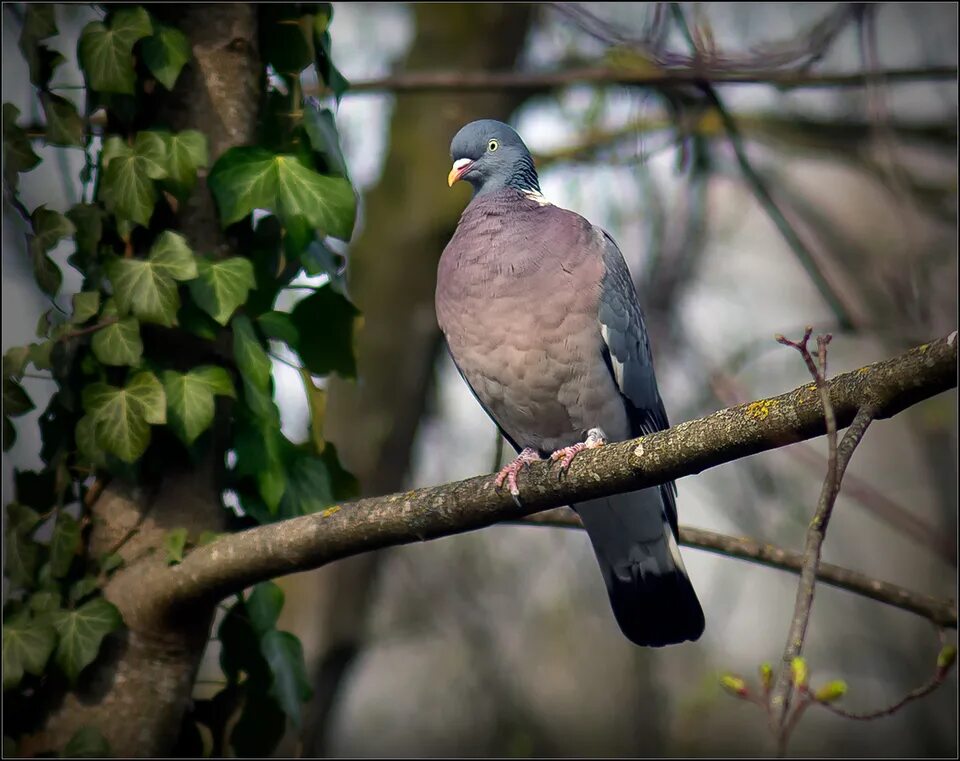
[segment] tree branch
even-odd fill
[[[507,492],[496,492],[490,475],[335,506],[321,512],[247,530],[192,550],[179,565],[165,568],[160,558],[142,574],[128,574],[122,581],[135,586],[138,597],[160,617],[170,616],[195,603],[219,599],[265,579],[314,568],[344,557],[379,548],[425,540],[473,530],[557,506],[646,487],[698,473],[707,468],[823,434],[825,427],[823,411],[815,385],[806,385],[782,395],[728,408],[657,433],[581,453],[562,480],[548,463],[535,463],[525,470],[521,480],[522,506],[517,506]],[[838,428],[846,427],[865,403],[875,404],[877,419],[889,417],[916,403],[956,386],[957,333],[911,349],[903,354],[836,377],[829,386]]]
[[[553,72],[409,72],[382,78],[352,82],[346,94],[429,92],[498,92],[506,90],[544,91],[576,84],[616,84],[663,88],[707,80],[716,85],[737,84],[760,84],[785,89],[824,87],[864,87],[872,78],[866,73],[842,74],[815,74],[784,72],[743,72],[688,68],[668,70],[660,73],[637,69],[589,66]],[[954,80],[957,76],[957,67],[895,68],[880,72],[887,84],[925,80]]]
[[[905,610],[928,619],[939,627],[957,628],[957,607],[955,601],[931,597],[894,584],[882,581],[850,569],[828,563],[820,563],[816,576],[819,582]],[[801,573],[804,561],[804,554],[749,537],[734,537],[704,529],[680,525],[679,529],[681,545],[797,574]],[[579,529],[583,527],[580,519],[574,511],[567,508],[558,508],[528,516],[517,522],[522,525],[535,525],[560,528]]]

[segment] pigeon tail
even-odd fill
[[[658,647],[698,639],[704,631],[704,615],[695,592],[685,570],[674,533],[666,516],[666,501],[660,486],[642,491],[602,498],[574,505],[589,535],[603,575],[616,619],[623,633],[637,645]]]

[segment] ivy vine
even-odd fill
[[[41,137],[23,128],[17,107],[3,103],[4,201],[21,215],[28,229],[26,246],[37,285],[53,304],[38,323],[35,342],[11,348],[3,355],[3,450],[17,442],[17,419],[35,408],[22,380],[28,372],[51,378],[57,389],[40,418],[42,470],[15,472],[15,499],[6,506],[5,569],[10,588],[3,610],[4,752],[37,727],[53,695],[85,684],[107,638],[124,626],[119,612],[101,592],[123,563],[119,549],[95,558],[89,549],[92,508],[105,483],[114,478],[141,484],[156,482],[175,463],[197,463],[212,454],[227,461],[222,486],[236,494],[245,516],[229,513],[231,529],[314,512],[357,493],[357,482],[339,463],[334,446],[323,439],[324,392],[315,380],[332,373],[354,376],[353,327],[359,313],[344,291],[339,258],[324,244],[327,237],[350,240],[356,215],[356,197],[341,153],[334,112],[302,94],[301,76],[310,66],[338,103],[348,84],[330,60],[330,4],[258,5],[259,46],[264,65],[258,143],[229,149],[211,165],[207,137],[201,130],[172,131],[156,103],[190,96],[176,87],[192,56],[188,38],[162,14],[140,6],[101,6],[102,18],[83,27],[75,55],[86,82],[83,113],[50,82],[65,56],[47,43],[59,34],[54,4],[26,4],[19,42],[45,120]],[[293,634],[276,629],[284,593],[269,581],[232,601],[218,628],[224,686],[212,699],[196,701],[184,724],[177,750],[185,754],[263,755],[273,751],[288,723],[300,724],[302,702],[310,697],[301,644]],[[20,175],[38,167],[37,140],[60,149],[85,151],[81,202],[62,212],[45,207],[26,209],[19,195]],[[274,397],[270,343],[285,344],[297,357],[311,412],[310,440],[298,444],[284,435]],[[211,192],[232,255],[201,249],[178,229],[178,212],[194,193]],[[66,239],[75,247],[66,262],[82,275],[82,290],[72,295],[69,312],[57,305],[64,276],[50,252]],[[65,747],[48,750],[69,755],[106,755],[110,749],[95,727],[83,727]],[[328,276],[289,312],[274,308],[282,291],[301,274]],[[176,528],[164,543],[168,563],[178,563],[192,547],[217,539],[208,532],[196,537]],[[106,115],[102,134],[91,127],[94,112]],[[198,724],[207,726],[209,740],[202,742]]]

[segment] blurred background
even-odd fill
[[[326,434],[369,495],[489,473],[501,464],[497,433],[450,363],[432,311],[436,263],[470,194],[465,182],[448,190],[449,141],[463,123],[486,116],[514,124],[535,155],[545,197],[610,230],[631,266],[651,333],[662,394],[673,424],[735,403],[785,391],[809,380],[801,358],[772,339],[776,332],[797,338],[807,323],[832,334],[830,373],[852,370],[957,328],[957,80],[936,73],[957,64],[957,5],[913,4],[726,3],[452,4],[336,3],[332,29],[334,61],[352,83],[382,82],[344,95],[337,119],[352,179],[362,192],[361,222],[348,250],[350,293],[365,315],[357,341],[359,380],[330,382]],[[288,736],[278,754],[349,756],[603,756],[766,755],[775,749],[761,710],[720,691],[717,674],[734,671],[754,681],[759,663],[778,660],[793,607],[796,576],[687,548],[682,552],[708,621],[702,640],[663,650],[635,648],[617,630],[587,537],[577,530],[511,525],[363,556],[281,580],[288,597],[281,624],[302,638],[316,693],[302,734]],[[850,465],[825,546],[824,559],[936,597],[956,597],[957,397],[953,390],[872,426]],[[818,587],[806,652],[814,685],[838,678],[849,683],[843,706],[862,712],[892,703],[930,677],[941,642],[933,625],[911,614],[824,586]],[[678,482],[680,522],[799,549],[826,470],[826,442],[818,439],[732,463]],[[957,681],[953,675],[940,690],[885,719],[854,723],[813,707],[793,734],[790,755],[951,756],[957,754]],[[752,83],[716,86],[725,120],[695,87],[661,90],[601,83],[478,92],[396,90],[397,78],[416,72],[547,72],[602,65],[651,74],[695,64],[752,73]],[[5,213],[3,231],[3,349],[31,340],[45,301],[34,285],[17,215]],[[82,151],[47,149],[52,159],[21,179],[23,202],[63,210],[75,202]],[[3,458],[3,487],[7,493],[13,467],[38,467],[36,419],[50,394],[42,379],[24,379],[38,410],[18,420],[18,445]],[[285,433],[296,440],[307,439],[307,403],[296,371],[279,362],[273,367]],[[4,56],[3,93],[32,122],[41,117],[19,55]],[[60,48],[69,50],[92,13],[86,6],[59,6]],[[196,696],[210,695],[220,675],[215,641],[199,674]],[[13,51],[20,29],[5,3],[3,43]],[[781,87],[772,81],[787,71],[815,80],[807,87]],[[816,80],[827,74],[866,74],[859,87]],[[63,303],[80,284],[74,270],[64,266]],[[56,76],[81,84],[72,60]],[[72,251],[66,242],[52,254],[61,265]]]

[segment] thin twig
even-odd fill
[[[915,614],[928,619],[937,626],[956,629],[957,625],[957,606],[954,600],[935,598],[877,579],[847,568],[828,563],[820,563],[816,575],[817,581]],[[734,537],[699,528],[681,525],[679,529],[681,545],[797,574],[801,572],[804,562],[804,554],[749,537]],[[531,515],[519,521],[509,521],[516,524],[576,529],[582,528],[582,523],[576,513],[568,508],[558,508]]]
[[[819,567],[823,543],[844,472],[854,451],[877,412],[870,401],[866,401],[857,412],[841,443],[837,445],[837,422],[826,375],[829,334],[818,337],[818,367],[806,346],[813,328],[808,328],[798,343],[777,335],[778,341],[799,351],[815,381],[821,399],[828,436],[828,466],[815,515],[808,529],[804,552],[804,561],[793,614],[779,669],[770,694],[769,705],[771,727],[778,739],[778,747],[782,756],[796,719],[791,721],[788,716],[793,687],[791,663],[801,655],[813,605],[817,573]]]
[[[100,330],[118,322],[120,318],[114,317],[109,317],[94,325],[88,327],[75,330],[65,333],[57,340],[64,341],[83,336]]]

